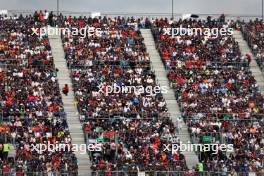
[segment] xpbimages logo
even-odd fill
[[[59,36],[63,34],[64,35],[69,34],[67,35],[79,36],[82,38],[94,36],[99,36],[103,33],[108,31],[108,29],[104,29],[104,30],[100,28],[91,27],[77,28],[74,27],[70,28],[63,28],[53,27],[47,26],[49,27],[35,28],[31,28],[32,32],[32,35],[36,35],[40,37],[55,35],[59,35]]]
[[[217,154],[219,151],[228,152],[233,152],[234,150],[233,144],[193,144],[189,142],[186,144],[185,144],[181,142],[179,144],[177,143],[167,144],[163,144],[163,151],[168,151],[174,153],[180,151],[182,152],[186,151],[190,151],[199,152],[197,151],[203,152],[207,152],[211,151],[213,154]]]
[[[108,85],[107,86],[101,85],[100,84],[98,93],[102,94],[106,96],[107,96],[112,93],[117,94],[127,94],[134,93],[139,95],[142,94],[146,94],[146,96],[154,96],[157,94],[161,93],[163,94],[168,92],[167,87],[165,86],[144,86],[120,86],[116,85],[112,86]]]
[[[81,145],[75,144],[65,144],[59,143],[53,144],[49,142],[48,143],[36,144],[31,144],[31,151],[35,151],[40,154],[46,151],[50,152],[67,151],[71,151],[75,152],[76,151],[80,151],[81,154],[86,154],[88,150],[89,151],[102,151],[102,147],[101,144],[98,143],[94,144],[79,144]]]
[[[209,37],[216,38],[220,35],[221,36],[227,35],[229,36],[233,35],[233,28],[185,28],[181,26],[177,28],[163,28],[163,35],[167,35],[172,37],[170,38],[174,38],[178,36],[182,36],[187,35],[191,36],[196,35],[196,36],[198,35],[205,36]]]

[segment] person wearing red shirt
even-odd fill
[[[7,174],[9,174],[11,170],[10,165],[8,163],[4,163],[3,168],[2,166],[2,171],[4,175]]]
[[[78,26],[82,28],[85,27],[85,25],[86,25],[84,21],[79,21],[78,25],[80,25]]]
[[[176,73],[172,71],[171,70],[168,74],[168,78],[171,80],[175,79],[176,77]]]
[[[185,62],[186,68],[189,69],[190,69],[191,65],[191,63],[189,59],[188,58]]]
[[[232,83],[227,83],[226,86],[226,88],[230,89],[232,87]]]
[[[3,81],[4,80],[4,76],[3,72],[0,72],[0,81]]]
[[[166,50],[162,52],[162,56],[163,60],[168,60],[169,56],[168,52]]]
[[[183,98],[184,96],[185,98],[188,97],[188,93],[186,92],[184,92],[183,94]]]
[[[63,91],[62,92],[67,96],[69,91],[69,87],[66,83],[64,87],[63,86]]]
[[[244,84],[247,88],[249,84],[249,80],[244,80]]]
[[[181,75],[179,76],[178,77],[176,81],[179,85],[180,84],[183,82],[183,79]]]
[[[173,157],[173,161],[179,161],[179,156],[177,152],[174,152]]]

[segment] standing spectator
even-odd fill
[[[65,85],[62,92],[67,96],[69,91],[69,88],[67,84],[65,84]]]
[[[48,19],[48,23],[50,26],[54,26],[53,19],[53,14],[52,10],[49,14]]]
[[[11,134],[11,140],[13,141],[11,141],[14,146],[15,144],[17,135],[15,131],[14,130]]]
[[[3,146],[3,151],[2,149],[3,153],[2,151],[3,155],[3,159],[6,161],[8,157],[9,148],[9,144],[8,143],[4,143]]]

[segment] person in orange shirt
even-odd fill
[[[256,127],[252,126],[250,129],[250,133],[255,134],[257,133],[257,131]]]

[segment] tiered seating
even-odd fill
[[[1,87],[0,100],[0,110],[2,111],[3,119],[2,125],[7,126],[8,132],[6,138],[7,142],[13,143],[16,151],[15,157],[7,159],[2,157],[0,161],[0,169],[4,172],[0,174],[16,171],[17,175],[25,173],[30,174],[34,172],[51,173],[51,172],[70,173],[77,176],[78,168],[76,158],[71,149],[71,140],[66,119],[66,115],[63,109],[63,106],[56,76],[56,71],[53,65],[53,60],[47,36],[40,37],[33,34],[31,28],[37,28],[45,26],[42,22],[35,21],[32,16],[24,17],[20,16],[19,18],[8,18],[0,17],[0,61],[1,65],[0,82]],[[52,151],[46,150],[40,153],[38,145],[48,143],[56,145],[63,144],[70,145],[66,147],[66,151],[59,149]],[[1,136],[1,143],[5,143],[5,138]]]
[[[64,17],[60,15],[55,23],[62,27],[74,28],[93,27],[102,29],[97,35],[84,38],[70,34],[62,35],[67,63],[70,68],[77,106],[87,139],[87,143],[99,143],[104,150],[91,152],[92,168],[94,175],[112,175],[124,172],[136,175],[137,171],[144,171],[152,175],[158,174],[166,176],[166,171],[178,172],[184,175],[194,175],[186,172],[187,168],[184,155],[179,152],[164,151],[164,144],[171,144],[170,138],[174,137],[175,127],[168,115],[166,105],[161,93],[155,93],[156,87],[155,73],[151,72],[150,59],[137,27],[151,27],[150,20],[146,20],[130,18],[108,18]],[[241,56],[237,42],[231,36],[220,36],[216,38],[207,38],[203,36],[179,36],[173,39],[165,35],[157,28],[174,27],[198,27],[219,28],[226,25],[222,17],[220,21],[208,19],[208,21],[180,20],[170,25],[167,19],[158,19],[154,22],[152,31],[165,66],[168,71],[168,77],[175,91],[175,95],[180,105],[183,117],[189,128],[193,142],[204,143],[222,143],[233,144],[234,150],[230,155],[219,151],[217,155],[210,152],[202,152],[199,157],[205,171],[228,173],[243,173],[263,171],[263,120],[264,100],[248,67],[250,60],[250,56]],[[52,173],[67,173],[71,175],[77,175],[77,160],[71,150],[46,151],[40,152],[36,151],[33,146],[50,143],[71,145],[71,139],[66,121],[57,80],[51,50],[47,36],[40,37],[33,34],[31,28],[39,28],[54,22],[52,16],[47,17],[41,12],[36,12],[33,16],[9,18],[0,16],[0,117],[4,120],[0,121],[0,149],[5,142],[13,143],[16,150],[16,157],[6,159],[0,150],[0,166],[1,174],[15,171],[17,175],[29,174],[33,172]],[[246,24],[242,30],[258,60],[258,64],[263,68],[263,24],[257,20]],[[121,92],[107,92],[107,87],[122,87]],[[129,93],[125,86],[141,87],[140,92],[132,89]],[[179,143],[177,138],[172,143]]]
[[[179,153],[163,152],[163,144],[168,143],[165,138],[174,135],[175,128],[168,116],[165,101],[160,93],[152,95],[145,92],[140,93],[133,91],[129,93],[105,93],[106,86],[141,86],[154,88],[156,85],[154,73],[151,71],[149,57],[144,46],[142,37],[136,27],[129,24],[135,21],[132,19],[96,19],[84,20],[80,18],[78,19],[68,19],[64,26],[79,27],[86,25],[101,28],[104,32],[97,36],[93,36],[85,38],[80,38],[80,36],[64,35],[63,39],[67,62],[72,71],[72,77],[76,99],[78,103],[78,107],[80,114],[80,118],[84,123],[84,130],[88,136],[88,141],[93,141],[95,140],[103,146],[103,153],[92,153],[93,157],[93,170],[107,172],[116,171],[137,172],[137,170],[146,171],[186,170],[185,157]]]
[[[227,24],[218,20],[196,21],[198,20],[180,20],[170,25],[166,19],[160,19],[155,22],[152,30],[156,40],[158,49],[165,65],[168,70],[168,77],[175,90],[176,97],[181,107],[183,117],[188,125],[193,138],[193,142],[204,143],[210,142],[215,143],[224,143],[233,144],[234,150],[229,157],[222,152],[215,154],[204,152],[201,153],[200,160],[203,163],[205,171],[242,172],[247,172],[251,171],[256,172],[260,171],[262,167],[263,153],[260,152],[263,148],[261,140],[263,137],[263,106],[264,100],[257,87],[256,82],[248,68],[249,58],[245,56],[241,56],[238,45],[231,36],[219,36],[216,38],[207,37],[199,35],[186,35],[173,38],[163,33],[162,29],[168,27],[179,27],[179,26],[192,28],[196,27],[213,28],[220,28]],[[208,136],[211,141],[204,141]]]
[[[261,69],[262,71],[264,67],[264,45],[263,39],[264,37],[264,29],[263,22],[257,19],[255,21],[251,21],[245,24],[244,25],[243,23],[241,28],[245,39],[247,40],[248,44],[252,50],[254,55],[256,56],[257,62]]]

